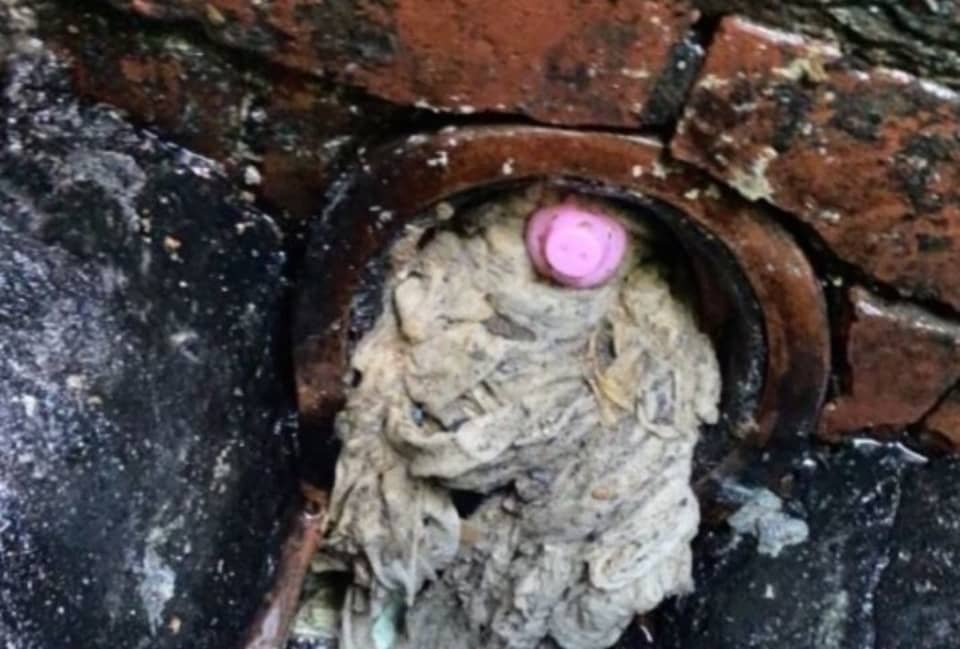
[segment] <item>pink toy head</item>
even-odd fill
[[[571,201],[538,209],[530,218],[526,232],[526,244],[532,263],[539,272],[564,285],[579,288],[588,288],[597,286],[612,278],[622,261],[627,247],[627,236],[624,227],[618,220],[599,211],[582,208]]]

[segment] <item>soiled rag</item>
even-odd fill
[[[683,298],[674,294],[663,266],[652,260],[655,243],[635,219],[608,206],[630,229],[630,250],[618,276],[601,288],[582,290],[560,287],[535,275],[523,244],[524,218],[536,208],[537,196],[520,192],[456,216],[457,227],[412,232],[394,245],[383,313],[356,349],[351,362],[357,378],[337,423],[343,446],[338,465],[326,546],[320,564],[348,567],[353,575],[344,606],[340,642],[343,649],[602,649],[613,645],[634,616],[653,609],[663,598],[692,589],[690,544],[699,522],[698,504],[689,484],[692,456],[701,423],[715,421],[721,381],[713,350]],[[471,492],[480,505],[463,519],[454,504],[455,492]]]

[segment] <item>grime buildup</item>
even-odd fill
[[[342,649],[602,649],[613,645],[634,617],[669,597],[692,589],[690,544],[699,523],[698,503],[689,485],[693,453],[701,424],[716,421],[720,387],[719,369],[709,339],[698,330],[691,305],[672,287],[668,270],[654,259],[655,239],[637,218],[606,204],[601,209],[621,220],[630,232],[626,258],[611,281],[594,289],[563,288],[536,275],[524,246],[526,217],[557,195],[539,186],[466,210],[436,227],[413,227],[392,247],[382,315],[356,348],[352,360],[355,381],[336,426],[342,440],[325,549],[314,568],[348,570],[352,575],[341,615],[339,639]],[[461,492],[470,492],[480,504],[467,513],[454,504]]]

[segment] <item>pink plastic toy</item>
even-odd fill
[[[625,254],[627,238],[626,232],[621,223],[612,217],[596,211],[589,211],[569,201],[564,203],[541,208],[531,216],[526,229],[526,246],[533,264],[540,273],[564,285],[579,288],[590,288],[602,284],[614,275]]]

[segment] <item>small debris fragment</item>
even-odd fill
[[[735,490],[741,497],[745,496],[747,500],[727,521],[731,528],[740,534],[750,535],[757,538],[757,551],[761,554],[776,558],[784,548],[802,543],[807,540],[809,533],[807,522],[783,512],[783,502],[772,492],[763,488],[752,490],[739,486],[727,486],[727,490]]]
[[[771,162],[778,157],[777,151],[768,146],[763,148],[747,169],[733,169],[730,184],[749,200],[755,201],[772,197],[774,190],[766,176],[766,172]]]
[[[171,254],[174,254],[178,252],[182,246],[182,242],[178,239],[169,235],[164,238],[163,242],[163,246],[166,251]]]
[[[262,182],[262,175],[255,165],[248,165],[244,171],[244,183],[249,186],[259,186]]]
[[[444,150],[440,150],[436,153],[435,157],[427,159],[426,164],[430,167],[447,167],[449,162],[449,158],[448,153]]]
[[[453,217],[455,213],[455,208],[448,202],[445,201],[438,203],[435,209],[435,216],[440,221],[447,221]]]
[[[206,17],[209,23],[215,26],[222,26],[227,22],[225,17],[218,8],[211,4],[207,4],[205,9],[206,11]]]

